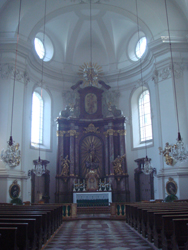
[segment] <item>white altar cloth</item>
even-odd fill
[[[104,200],[108,199],[108,202],[111,203],[112,201],[112,192],[104,192],[98,191],[100,192],[74,192],[73,195],[73,203],[77,203],[78,200]]]

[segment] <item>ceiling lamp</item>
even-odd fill
[[[145,136],[145,141],[146,157],[144,159],[144,163],[141,168],[142,172],[147,175],[151,174],[154,170],[154,168],[152,168],[151,164],[151,160],[152,159],[148,158],[147,153],[146,136],[146,127],[144,128]],[[137,48],[140,52],[141,50],[141,44],[140,31],[139,27],[138,12],[137,0],[136,1],[136,14],[137,20],[138,36],[138,45],[137,43],[138,48]],[[139,58],[140,66],[141,78],[142,88],[142,92],[143,94],[144,86],[142,71],[142,57]],[[144,101],[142,101],[142,104],[144,112],[144,118],[145,116],[145,112]]]
[[[178,134],[177,142],[175,144],[171,145],[167,142],[165,147],[164,150],[160,147],[159,148],[159,153],[163,155],[165,157],[165,161],[167,165],[175,165],[178,161],[178,163],[182,163],[188,160],[188,152],[184,145],[183,140],[181,136],[179,122],[178,109],[177,100],[177,96],[175,80],[174,65],[172,54],[172,48],[170,32],[169,25],[168,13],[167,8],[167,4],[166,0],[164,0],[165,2],[165,7],[167,23],[168,28],[169,44],[171,59],[171,64],[172,78],[174,90],[175,100],[176,116],[177,120]]]
[[[13,141],[12,133],[13,119],[14,100],[15,90],[16,75],[17,57],[18,48],[19,34],[20,23],[21,9],[21,0],[20,0],[19,11],[18,25],[17,38],[16,49],[15,64],[14,75],[13,88],[12,103],[11,120],[11,124],[10,137],[8,142],[7,143],[7,148],[5,151],[4,148],[1,152],[1,157],[4,163],[10,167],[15,167],[19,165],[21,160],[21,153],[19,149],[19,143],[16,143],[15,145],[15,141]]]
[[[33,160],[33,162],[35,166],[36,167],[32,170],[35,175],[37,176],[41,176],[46,173],[46,169],[47,165],[49,162],[50,161],[40,159],[40,141],[38,142],[39,148],[39,155],[38,160]],[[45,32],[46,16],[46,0],[45,0],[44,5],[45,3],[44,12],[44,25],[43,40],[43,44],[45,44]],[[41,88],[41,97],[42,99],[42,94],[43,78],[43,74],[44,62],[44,58],[41,58],[42,62],[42,73],[41,82],[39,84]],[[41,134],[41,129],[40,132]],[[40,136],[39,137],[40,139]]]
[[[96,63],[92,63],[92,23],[91,6],[91,1],[93,0],[90,0],[90,63],[85,63],[81,66],[80,67],[78,74],[79,75],[82,77],[82,82],[83,80],[84,85],[90,85],[90,86],[94,85],[98,86],[98,82],[102,76],[103,75],[102,71],[102,67],[100,66]]]

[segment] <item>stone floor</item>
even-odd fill
[[[128,226],[125,221],[107,220],[101,220],[103,219],[95,220],[87,220],[81,219],[83,220],[65,221],[58,231],[48,242],[43,248],[44,250],[50,249],[59,250],[57,249],[80,250],[100,249],[113,250],[127,250],[131,249],[144,250],[151,250],[155,248],[148,244],[146,240],[145,240]]]

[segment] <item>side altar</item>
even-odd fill
[[[57,119],[57,127],[58,149],[56,175],[56,191],[55,195],[57,204],[59,202],[72,203],[75,192],[91,193],[94,192],[110,192],[112,195],[112,202],[123,201],[128,202],[130,197],[127,168],[125,140],[126,131],[125,126],[126,119],[116,107],[118,96],[116,92],[110,91],[110,87],[100,80],[98,86],[83,86],[82,80],[75,85],[72,86],[70,91],[66,94],[65,98],[67,105],[66,109],[62,111]],[[77,189],[78,185],[80,189]]]

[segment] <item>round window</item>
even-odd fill
[[[34,40],[34,44],[35,50],[39,58],[44,61],[47,62],[51,60],[53,56],[54,52],[54,48],[52,43],[50,39],[47,35],[44,35],[44,33],[40,32],[38,33],[37,33]]]
[[[35,50],[40,59],[43,59],[45,54],[45,50],[43,42],[38,38],[36,37],[34,40],[34,42]]]
[[[138,32],[134,33],[134,34],[130,39],[128,44],[127,51],[129,57],[131,61],[137,61],[143,56],[146,51],[147,47],[147,40],[145,35],[141,30],[138,35]]]
[[[135,53],[138,58],[140,59],[143,55],[145,53],[147,44],[147,40],[146,37],[141,37],[143,38],[140,38],[136,45],[136,49]]]

